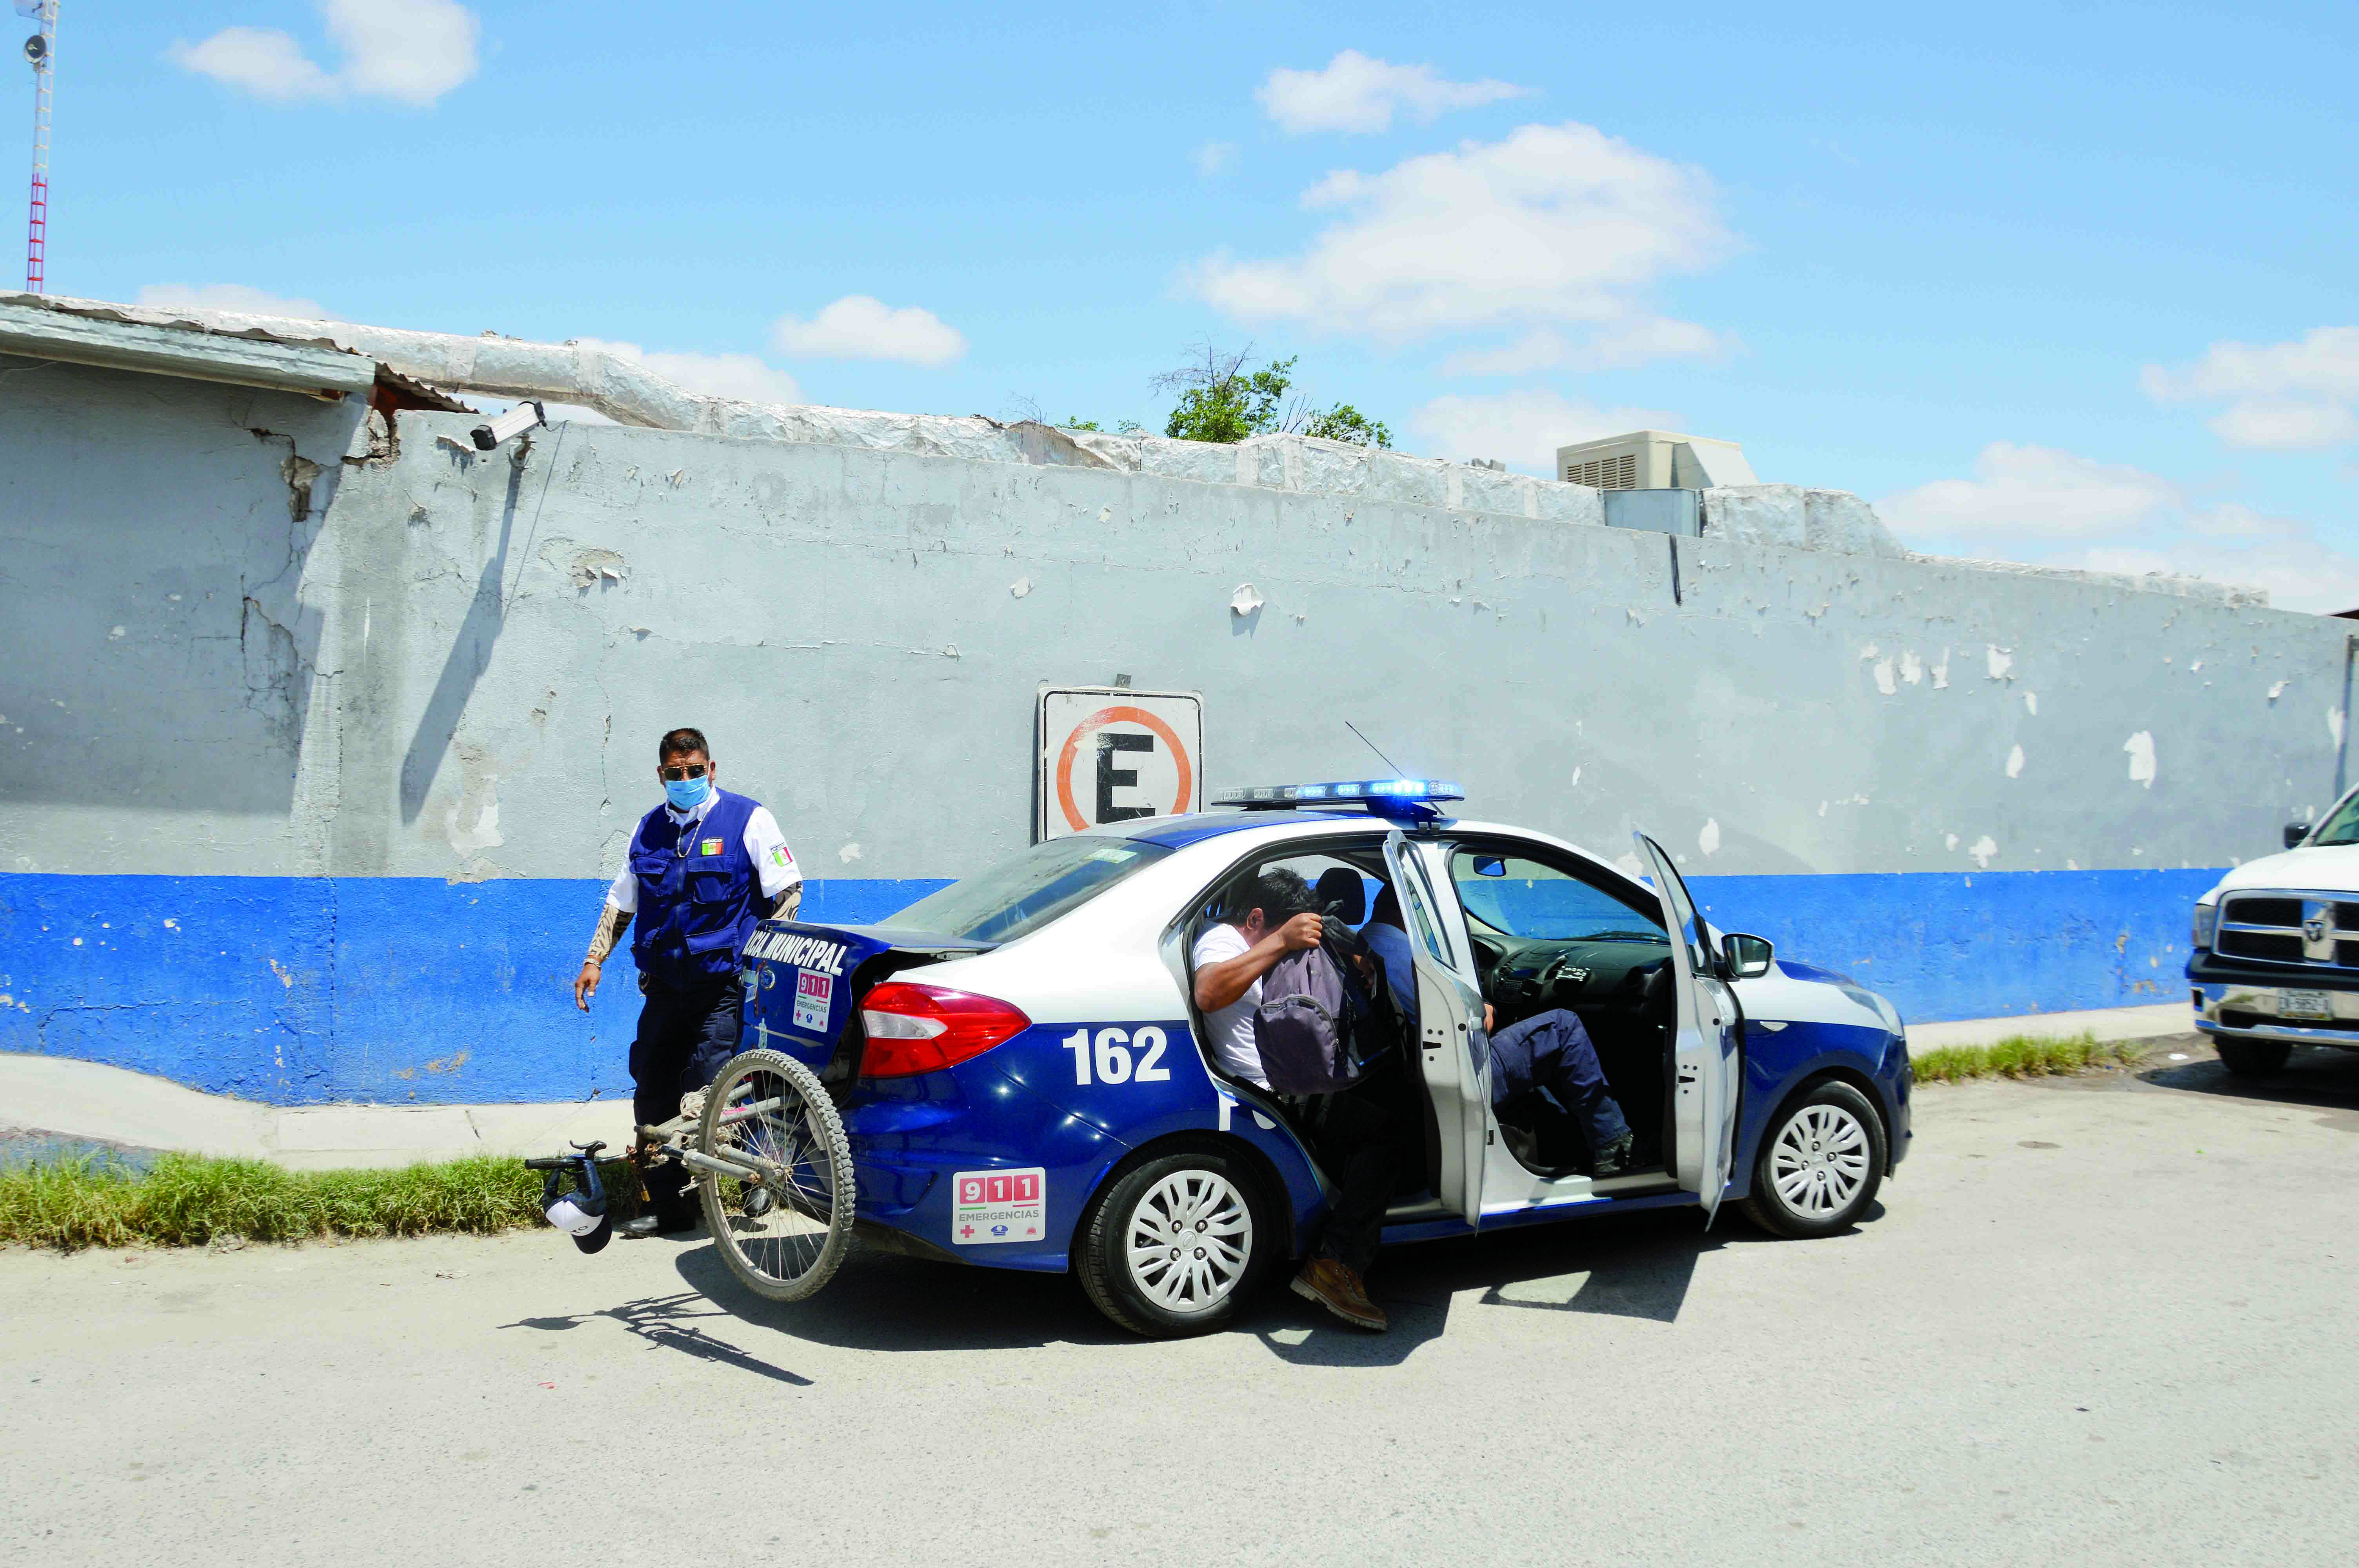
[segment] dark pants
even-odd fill
[[[1553,1010],[1532,1016],[1491,1036],[1493,1109],[1505,1120],[1525,1120],[1514,1115],[1518,1103],[1543,1090],[1579,1120],[1594,1152],[1627,1134],[1629,1129],[1605,1079],[1593,1045],[1578,1016],[1567,1010]]]
[[[1378,1251],[1384,1217],[1400,1172],[1421,1155],[1421,1137],[1407,1102],[1399,1052],[1395,1051],[1371,1064],[1367,1077],[1348,1090],[1321,1098],[1313,1115],[1315,1149],[1334,1189],[1315,1255],[1332,1257],[1364,1276]]]
[[[744,993],[733,976],[715,979],[709,986],[679,990],[648,979],[645,986],[645,1000],[628,1064],[635,1084],[634,1116],[639,1125],[657,1125],[678,1117],[682,1095],[711,1086],[726,1062],[738,1052]],[[675,1162],[647,1171],[645,1180],[651,1206],[669,1224],[693,1223],[696,1206],[687,1194],[688,1173]]]

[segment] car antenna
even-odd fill
[[[1402,776],[1400,769],[1395,764],[1362,732],[1347,719],[1345,723],[1347,728],[1377,755],[1394,773],[1396,777]]]

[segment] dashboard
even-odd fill
[[[1471,936],[1484,994],[1493,1003],[1500,1028],[1551,1008],[1570,1008],[1582,1014],[1617,1015],[1634,1020],[1668,997],[1669,943],[1661,933],[1608,931],[1580,939],[1520,938],[1492,931]]]

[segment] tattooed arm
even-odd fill
[[[573,987],[577,1006],[586,1011],[589,1000],[598,988],[603,962],[632,923],[633,914],[617,908],[610,900],[603,905],[583,964]]]

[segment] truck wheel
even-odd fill
[[[1835,1234],[1850,1226],[1875,1197],[1886,1162],[1886,1141],[1882,1118],[1865,1096],[1848,1083],[1832,1079],[1820,1082],[1781,1110],[1764,1135],[1749,1194],[1739,1205],[1750,1219],[1771,1234],[1790,1238],[1814,1238]]]
[[[1088,1298],[1111,1320],[1132,1332],[1153,1337],[1176,1337],[1212,1331],[1230,1321],[1238,1300],[1260,1278],[1265,1257],[1279,1245],[1279,1233],[1262,1207],[1257,1182],[1238,1159],[1216,1152],[1187,1151],[1148,1160],[1114,1181],[1099,1195],[1084,1221],[1078,1271]]]
[[[2289,1043],[2259,1039],[2222,1037],[2215,1040],[2215,1047],[2222,1065],[2232,1075],[2243,1077],[2264,1077],[2273,1076],[2284,1069],[2289,1058],[2291,1047]]]

